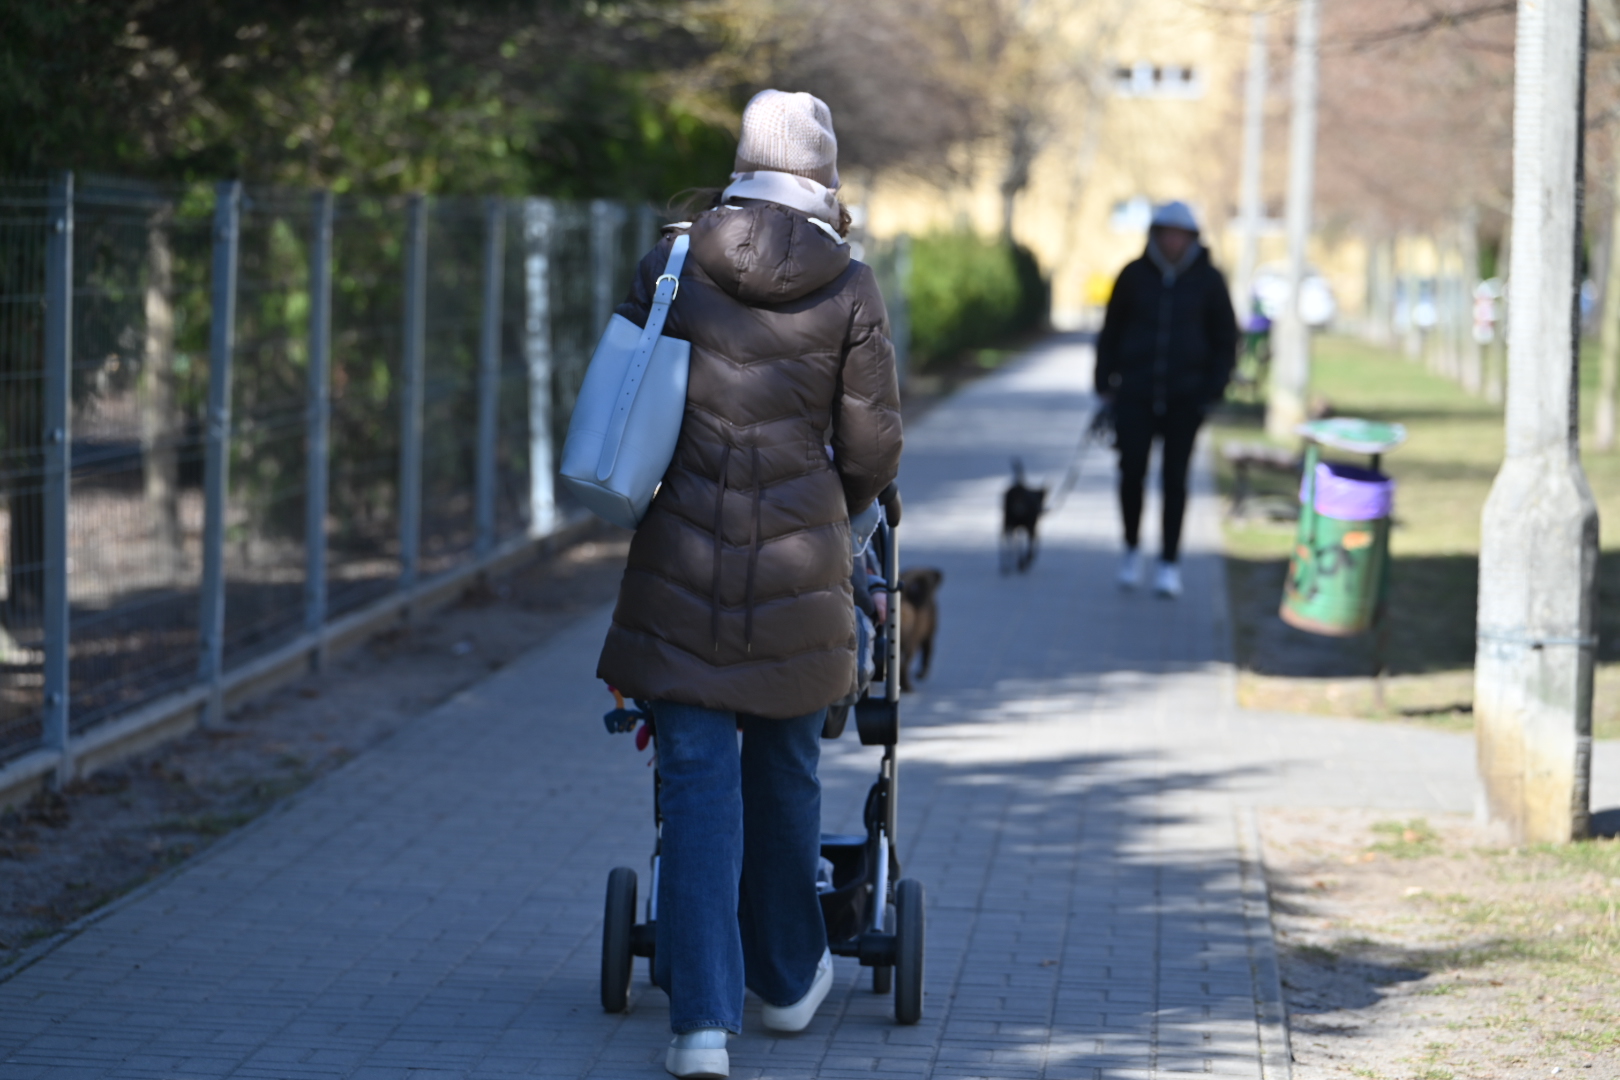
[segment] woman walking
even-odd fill
[[[1096,347],[1095,387],[1098,395],[1112,408],[1119,453],[1119,499],[1126,547],[1117,579],[1125,589],[1140,585],[1144,569],[1138,546],[1145,483],[1153,441],[1161,441],[1162,551],[1153,582],[1156,594],[1173,599],[1182,593],[1179,552],[1186,497],[1188,467],[1198,431],[1208,411],[1222,400],[1235,361],[1238,331],[1225,280],[1210,261],[1190,207],[1175,200],[1154,210],[1146,252],[1123,269],[1113,289]]]
[[[844,239],[849,216],[837,199],[836,141],[828,107],[813,95],[766,90],[746,106],[732,183],[689,223],[671,227],[644,261],[620,314],[643,326],[676,233],[690,235],[690,253],[664,333],[692,343],[687,406],[673,462],[634,539],[597,674],[629,695],[654,702],[663,810],[655,968],[656,981],[669,995],[673,1038],[664,1063],[678,1077],[728,1077],[727,1035],[741,1032],[744,986],[762,998],[764,1026],[783,1033],[804,1030],[832,985],[832,965],[815,885],[820,833],[819,739],[827,706],[855,688],[856,650],[849,516],[866,508],[896,474],[901,448],[897,382],[886,312],[871,269],[854,260]]]

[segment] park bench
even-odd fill
[[[1229,514],[1233,518],[1241,516],[1252,493],[1252,472],[1256,470],[1298,477],[1302,461],[1298,454],[1288,449],[1256,443],[1228,442],[1221,447],[1222,457],[1232,466],[1235,482]]]

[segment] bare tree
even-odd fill
[[[174,362],[175,322],[173,295],[173,255],[169,238],[173,217],[172,207],[165,207],[149,216],[147,232],[147,277],[144,301],[145,333],[138,399],[145,493],[158,555],[165,562],[164,571],[172,575],[179,569],[182,541],[179,507],[179,474],[178,447],[182,425],[177,402]]]
[[[1432,231],[1470,206],[1505,210],[1511,185],[1511,155],[1513,3],[1496,2],[1443,3],[1439,0],[1359,0],[1352,4],[1330,4],[1324,9],[1319,197],[1324,219],[1378,229]]]
[[[998,163],[1002,232],[1010,238],[1017,199],[1029,186],[1035,164],[1059,136],[1077,125],[1061,122],[1056,110],[1080,111],[1082,128],[1096,126],[1113,28],[1126,9],[1125,0],[1072,0],[1041,5],[1012,0],[825,0],[735,0],[724,10],[732,46],[708,65],[747,90],[771,83],[814,92],[832,107],[839,135],[841,164],[858,171],[906,173],[942,184],[965,182],[978,155],[964,151],[990,149]],[[1083,133],[1073,158],[1081,170],[1089,159]]]
[[[1598,450],[1612,450],[1616,442],[1617,398],[1620,394],[1620,153],[1614,153],[1610,165],[1609,256],[1600,330],[1599,355],[1600,383],[1595,408],[1595,440]],[[1620,47],[1620,9],[1614,0],[1593,0],[1592,10],[1605,42],[1610,49]],[[1612,62],[1606,66],[1613,73],[1620,65]]]
[[[680,74],[682,92],[691,100],[708,100],[712,116],[731,108],[729,120],[735,124],[734,106],[765,85],[811,92],[825,100],[832,109],[839,140],[840,167],[847,172],[903,170],[946,181],[958,179],[954,150],[981,137],[990,127],[988,112],[963,73],[969,39],[948,9],[948,0],[887,0],[883,5],[853,0],[730,0],[708,10],[712,35],[727,43],[704,63]]]

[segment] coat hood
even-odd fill
[[[806,214],[774,203],[758,202],[747,205],[719,207],[699,215],[690,229],[690,256],[719,287],[742,302],[752,305],[774,305],[794,301],[832,282],[848,268],[852,257],[849,245],[837,239],[830,226],[819,224]]]

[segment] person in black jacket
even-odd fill
[[[1235,361],[1238,329],[1225,279],[1211,262],[1190,208],[1177,200],[1160,206],[1154,212],[1146,252],[1123,269],[1114,286],[1097,344],[1095,384],[1098,395],[1112,407],[1119,454],[1119,496],[1127,549],[1117,578],[1122,586],[1133,589],[1142,583],[1143,563],[1138,547],[1145,478],[1154,439],[1162,440],[1162,553],[1153,585],[1159,596],[1180,596],[1179,545],[1186,499],[1187,469],[1199,426],[1208,410],[1222,398]]]

